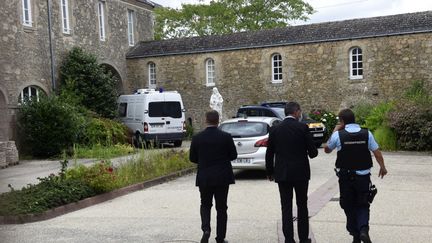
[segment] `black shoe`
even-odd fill
[[[228,243],[228,241],[227,240],[224,240],[220,241],[215,241],[218,243]]]
[[[209,241],[210,235],[210,231],[204,231],[201,239],[200,243],[208,243]]]
[[[361,241],[359,237],[357,236],[358,237],[353,237],[353,243],[361,243]]]
[[[360,236],[359,237],[362,242],[367,243],[372,243],[369,236],[368,231],[364,230],[360,232]]]
[[[311,239],[306,239],[308,240],[300,240],[300,243],[311,243]]]

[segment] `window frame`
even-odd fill
[[[156,64],[153,62],[149,62],[148,65],[148,82],[149,88],[155,88],[157,84],[156,68]]]
[[[128,42],[129,46],[134,46],[135,43],[134,38],[134,21],[135,11],[130,9],[127,10],[128,35]]]
[[[282,83],[283,81],[283,68],[282,55],[279,53],[273,53],[271,57],[272,68],[271,73],[272,73],[271,80],[272,83]],[[279,57],[278,61],[274,59],[277,57]],[[278,72],[275,72],[275,69],[278,69]],[[278,65],[276,66],[275,64],[277,61]],[[275,77],[277,74],[278,78],[276,79]]]
[[[30,85],[25,87],[21,90],[18,103],[20,104],[24,104],[26,101],[25,97],[28,97],[28,100],[32,100],[32,90],[36,91],[35,92],[36,101],[39,102],[41,93],[44,94],[45,94],[41,88],[35,85]],[[27,96],[24,95],[27,94]],[[26,90],[27,88],[27,92]]]
[[[105,41],[106,39],[105,22],[105,2],[103,1],[98,1],[98,14],[99,32],[99,40],[101,41]]]
[[[31,4],[32,4],[31,0],[22,0],[22,8],[23,12],[22,23],[24,26],[31,27],[33,26],[32,15],[32,9]],[[27,5],[27,9],[26,10],[25,5]],[[27,20],[26,18],[26,13],[28,18]]]
[[[352,81],[353,80],[363,79],[364,70],[363,63],[363,51],[360,47],[356,46],[357,47],[352,47],[349,52],[349,77]],[[357,50],[357,53],[354,54],[354,50]],[[355,70],[357,74],[353,75]],[[356,68],[354,68],[354,64],[356,64]],[[356,59],[354,62],[354,57],[356,57]],[[359,62],[359,57],[361,57],[361,59]],[[361,67],[359,67],[359,64],[361,64]],[[359,74],[359,71],[361,71],[361,74]],[[360,50],[360,54],[359,52]]]
[[[205,63],[206,69],[206,86],[215,86],[215,81],[216,77],[215,72],[215,63],[214,59],[210,58],[208,58]]]
[[[69,1],[67,0],[60,0],[61,21],[62,25],[62,32],[65,34],[70,34],[71,28],[70,29],[69,11]]]

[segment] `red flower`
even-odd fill
[[[110,167],[106,170],[108,170],[108,172],[112,173],[113,172],[113,168],[111,167]]]

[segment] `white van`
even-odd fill
[[[140,147],[144,144],[147,145],[152,141],[156,143],[173,143],[177,147],[181,146],[186,131],[185,116],[185,111],[181,96],[177,91],[156,91],[153,89],[139,89],[135,94],[129,95],[121,95],[118,99],[118,114],[121,121],[130,129],[134,132],[133,142],[136,147]]]

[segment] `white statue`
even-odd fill
[[[221,95],[216,87],[214,87],[213,90],[210,100],[210,108],[218,112],[219,114],[219,119],[221,122],[222,118],[222,115],[223,99]]]

